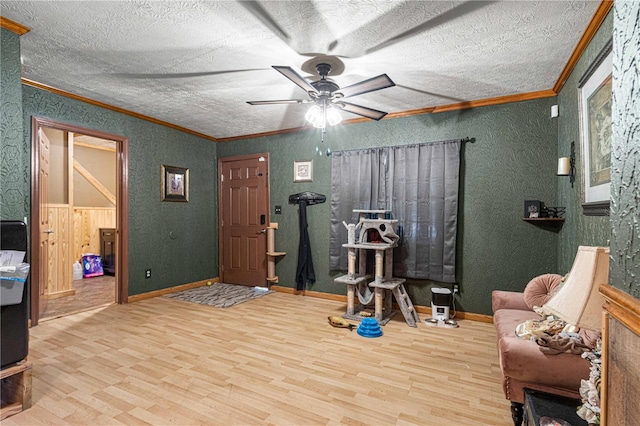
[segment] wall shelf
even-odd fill
[[[286,252],[275,251],[275,230],[278,229],[278,223],[272,223],[266,228],[267,234],[267,281],[270,283],[278,283],[279,279],[277,275],[275,275],[275,258],[280,257],[286,255]]]
[[[537,227],[551,232],[558,233],[562,227],[565,220],[565,218],[522,218],[523,221],[528,222]]]

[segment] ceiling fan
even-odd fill
[[[273,66],[273,68],[304,90],[309,95],[309,99],[268,100],[262,101],[247,101],[251,105],[300,104],[314,104],[304,117],[315,126],[325,130],[326,124],[334,125],[340,122],[341,118],[338,110],[342,110],[375,120],[381,120],[388,113],[383,111],[343,101],[344,99],[395,86],[394,82],[385,74],[381,75],[341,88],[333,81],[326,77],[334,70],[334,75],[340,74],[344,69],[344,65],[340,59],[335,56],[320,55],[304,63],[302,69],[312,74],[314,68],[321,79],[309,82],[292,68],[287,66]]]

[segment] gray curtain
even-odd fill
[[[341,222],[358,223],[358,215],[353,213],[353,209],[391,209],[392,219],[397,219],[402,238],[399,247],[394,250],[394,276],[409,278],[428,279],[443,282],[455,282],[455,264],[460,154],[461,140],[454,140],[401,146],[344,151],[333,151],[332,156],[330,259],[331,270],[347,270],[347,250],[341,246],[347,241],[347,231]]]

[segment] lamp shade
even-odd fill
[[[560,176],[566,176],[570,175],[571,170],[570,161],[570,157],[562,157],[558,159],[558,164],[557,175]]]
[[[580,246],[569,274],[557,293],[542,307],[544,311],[554,315],[571,325],[591,330],[600,331],[602,327],[602,312],[604,299],[599,292],[599,285],[608,283],[609,259],[609,248]]]

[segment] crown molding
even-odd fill
[[[599,6],[573,52],[553,88],[554,92],[558,93],[562,88],[566,82],[586,48],[607,16],[610,10],[613,5],[613,1],[609,0],[602,0]]]
[[[305,126],[273,131],[228,137],[218,138],[204,134],[167,122],[117,107],[77,95],[46,85],[25,78],[21,78],[23,84],[63,96],[107,109],[167,127],[216,142],[227,142],[273,136],[312,129],[312,126]],[[488,98],[445,105],[391,113],[384,117],[383,120],[435,113],[454,111],[524,101],[532,100],[556,96],[556,92],[550,89],[540,91]],[[363,117],[344,121],[343,125],[362,123],[372,121]]]
[[[558,94],[551,89],[545,90],[483,99],[456,103],[433,107],[428,107],[417,109],[391,113],[387,114],[382,120],[392,119],[420,115],[453,111],[517,102],[552,97]],[[310,129],[311,126],[300,127],[268,132],[245,135],[222,138],[218,138],[216,142],[225,142],[243,140],[277,135]],[[356,124],[358,123],[371,122],[372,120],[363,117],[343,121],[340,125]]]
[[[65,97],[83,102],[133,117],[156,124],[157,124],[212,141],[217,143],[217,139],[211,136],[188,129],[174,124],[137,113],[101,102],[77,95],[40,83],[25,78],[21,78],[22,84],[43,90]]]
[[[4,17],[0,16],[0,27],[12,32],[20,36],[30,31],[30,28],[29,28],[11,20]]]

